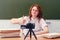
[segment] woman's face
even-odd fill
[[[39,12],[36,6],[34,6],[31,11],[31,15],[35,17],[37,17],[37,16]]]

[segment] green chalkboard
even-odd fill
[[[36,3],[40,5],[41,6],[44,18],[49,19],[60,19],[60,0],[0,0],[0,19],[5,19],[18,18],[22,16],[23,15],[27,15],[30,7],[32,4],[36,4]]]

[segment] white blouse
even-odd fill
[[[30,22],[30,23],[34,23],[35,25],[35,29],[33,29],[34,32],[41,31],[43,28],[44,27],[47,25],[44,19],[42,17],[38,23],[38,19],[37,18],[33,19],[30,20],[28,16],[25,16],[24,19],[26,20],[24,24],[25,25]],[[28,29],[24,29],[23,31],[25,32],[23,32],[25,36],[28,31]],[[21,19],[20,17],[19,19]]]

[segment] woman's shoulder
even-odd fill
[[[47,21],[43,18],[41,18],[40,21],[40,22],[44,23],[42,22],[46,22]]]
[[[40,21],[45,20],[44,18],[41,18]]]

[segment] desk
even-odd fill
[[[20,37],[16,38],[18,37],[14,38],[0,38],[0,40],[23,40],[23,38],[18,38]],[[51,39],[40,37],[38,35],[37,39],[38,37],[38,40],[60,40],[60,38]],[[29,37],[27,37],[26,40],[29,40]],[[33,36],[32,39],[33,40],[35,40]]]
[[[10,36],[15,36],[13,35],[17,36],[15,35],[19,36],[20,30],[1,30],[0,35],[5,36],[3,35],[7,36],[5,35]],[[23,40],[24,38],[14,37],[16,38],[12,37],[14,38],[0,38],[0,40]],[[39,36],[37,36],[38,40],[60,40],[60,38],[51,39],[43,38]],[[28,37],[25,39],[29,40],[29,37]],[[35,40],[33,36],[32,38],[34,40]]]

